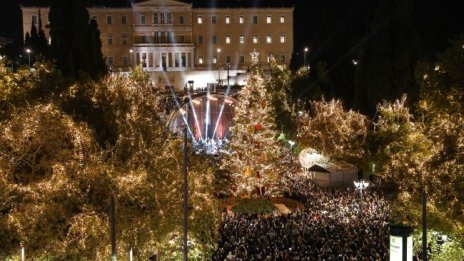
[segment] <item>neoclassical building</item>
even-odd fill
[[[177,88],[181,88],[188,82],[194,82],[194,87],[203,88],[209,83],[220,83],[227,79],[226,72],[230,74],[231,84],[243,84],[241,76],[249,67],[251,60],[250,54],[254,49],[260,53],[260,63],[265,68],[271,55],[280,63],[289,64],[293,49],[293,7],[256,6],[250,5],[237,6],[228,0],[220,5],[210,6],[183,1],[169,0],[144,0],[140,1],[120,0],[93,0],[88,7],[90,18],[97,21],[101,35],[102,51],[108,65],[113,72],[127,71],[136,64],[141,64],[145,71],[149,72],[154,83],[161,85],[173,85]],[[23,15],[23,30],[25,35],[30,29],[32,23],[37,23],[40,16],[43,25],[48,24],[48,0],[24,0],[21,7]]]

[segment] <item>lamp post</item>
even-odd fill
[[[111,261],[115,261],[117,260],[116,245],[116,212],[115,199],[115,195],[113,194],[111,195],[110,204],[110,217],[111,225],[110,223],[111,233],[111,248],[112,250]]]
[[[355,188],[359,190],[360,190],[361,198],[361,215],[362,213],[363,194],[363,190],[367,188],[369,186],[369,182],[362,180],[358,181],[354,181]]]
[[[308,46],[307,48],[306,46],[304,49],[304,65],[306,68],[306,57],[309,50]]]
[[[184,122],[183,131],[184,144],[183,145],[183,157],[184,155],[183,164],[183,261],[187,261],[188,257],[188,145],[187,141],[188,135],[188,118],[190,99],[187,104],[185,112],[186,118]]]
[[[133,49],[131,49],[129,50],[130,56],[129,54],[130,64],[131,69],[133,65],[132,61],[133,57],[132,58],[133,54]]]
[[[28,60],[29,68],[31,66],[30,57],[31,51],[28,47],[26,50],[26,52],[28,56]]]
[[[183,188],[183,210],[184,214],[183,227],[183,261],[187,261],[188,255],[187,235],[188,221],[188,164],[187,143],[187,130],[188,126],[184,126],[184,143],[183,150],[184,156],[183,183],[184,181]]]
[[[219,87],[221,83],[220,68],[220,56],[221,50],[219,47],[217,50],[218,57],[217,61],[218,65],[218,85]]]
[[[230,80],[229,82],[230,78],[229,74],[230,66],[230,62],[227,62],[227,87],[230,88]]]

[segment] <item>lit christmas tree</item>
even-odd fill
[[[259,195],[273,195],[279,193],[279,188],[278,184],[282,175],[285,171],[287,164],[282,164],[290,154],[285,152],[285,148],[277,140],[278,132],[276,131],[275,114],[275,109],[271,101],[271,97],[265,87],[265,83],[262,74],[258,67],[258,53],[252,52],[252,65],[251,72],[246,85],[240,92],[239,102],[236,108],[230,145],[231,153],[223,157],[222,168],[230,173],[234,183],[232,186],[232,193],[238,196],[249,196],[255,192]]]

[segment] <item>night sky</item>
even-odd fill
[[[194,6],[216,5],[221,6],[225,5],[236,6],[245,5],[295,6],[295,51],[296,59],[302,59],[302,54],[298,55],[305,45],[311,47],[311,52],[308,58],[309,62],[318,60],[332,52],[340,59],[351,59],[349,52],[355,53],[356,47],[360,42],[372,39],[381,28],[376,28],[372,25],[371,21],[376,9],[378,2],[386,0],[327,0],[321,1],[297,0],[195,0]],[[447,0],[443,1],[433,1],[409,0],[412,4],[411,20],[419,34],[425,52],[432,56],[446,48],[449,39],[464,31],[464,18],[459,7],[460,1]],[[22,35],[21,20],[21,13],[19,7],[20,0],[1,0],[0,17],[0,36],[19,40]],[[390,0],[390,2],[397,2],[402,0]],[[120,0],[106,0],[110,1],[122,1]]]

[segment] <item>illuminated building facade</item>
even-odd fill
[[[154,83],[161,85],[173,85],[178,89],[183,87],[189,81],[194,81],[197,87],[205,87],[207,83],[223,82],[227,79],[226,70],[230,73],[231,84],[240,84],[240,73],[246,72],[251,62],[250,54],[254,49],[260,53],[260,63],[265,67],[271,54],[279,63],[290,64],[293,48],[293,7],[255,7],[251,6],[237,7],[218,6],[213,8],[176,0],[158,0],[132,1],[121,0],[119,1],[91,1],[88,7],[90,18],[97,21],[101,35],[102,51],[108,66],[113,72],[127,71],[134,65],[141,64],[145,71],[149,72]],[[33,22],[37,23],[40,16],[44,26],[48,21],[48,0],[25,0],[22,5],[24,35],[29,31]],[[49,30],[45,27],[47,37]]]

